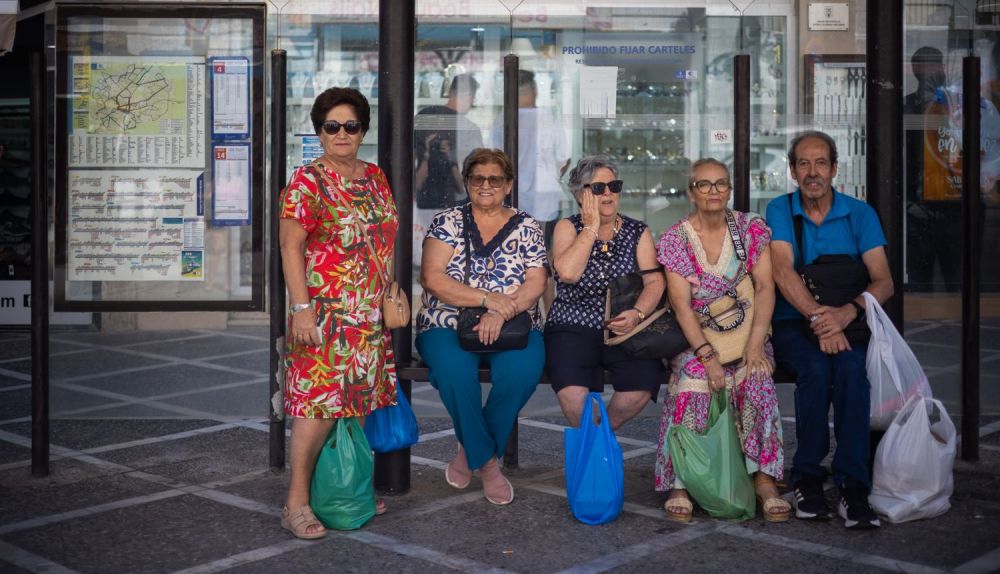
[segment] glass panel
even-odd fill
[[[263,305],[262,247],[263,225],[263,117],[262,103],[263,9],[230,11],[216,18],[210,8],[191,7],[164,19],[151,8],[110,11],[82,8],[60,11],[57,48],[57,130],[57,184],[56,301],[65,309],[208,309],[257,310]]]

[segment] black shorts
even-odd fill
[[[555,393],[568,386],[579,386],[586,387],[595,392],[602,392],[605,384],[604,371],[609,371],[611,383],[615,391],[648,391],[655,403],[661,385],[667,383],[667,371],[661,359],[640,359],[632,357],[619,347],[603,345],[603,331],[576,326],[548,325],[544,332],[546,361],[545,370]]]

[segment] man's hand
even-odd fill
[[[817,319],[811,321],[810,326],[817,337],[821,338],[830,337],[843,331],[857,316],[857,311],[852,305],[848,304],[840,307],[834,307],[822,306],[811,315]]]
[[[851,350],[851,347],[846,337],[841,331],[831,336],[820,338],[819,342],[820,350],[827,354],[832,355],[845,351]]]

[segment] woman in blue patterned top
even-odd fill
[[[533,394],[543,370],[544,352],[537,303],[545,287],[547,261],[542,232],[537,222],[524,212],[503,206],[513,187],[513,164],[501,150],[478,148],[465,159],[462,173],[471,202],[436,213],[424,241],[421,263],[422,306],[417,319],[417,349],[430,370],[430,383],[437,389],[454,423],[459,450],[444,472],[447,483],[461,490],[470,484],[474,470],[479,470],[486,499],[497,506],[511,503],[514,497],[513,487],[501,472],[496,458],[502,455],[519,411]],[[487,309],[476,329],[481,342],[489,346],[497,340],[504,322],[527,310],[534,324],[525,349],[477,353],[465,351],[459,345],[457,322],[461,307],[483,307]],[[492,387],[484,407],[477,373],[481,359],[490,365]],[[467,227],[471,243],[471,274],[465,283]]]
[[[609,370],[615,393],[608,406],[610,422],[615,430],[640,412],[650,400],[655,402],[660,385],[667,379],[662,360],[633,358],[619,347],[603,345],[604,327],[616,334],[626,334],[655,309],[665,289],[665,276],[660,270],[651,234],[645,223],[617,213],[623,182],[618,179],[618,167],[604,156],[583,157],[570,174],[569,186],[581,208],[581,213],[559,221],[554,231],[553,260],[556,282],[556,298],[547,317],[545,331],[546,369],[564,414],[571,425],[578,426],[585,399],[590,391],[602,392],[604,387],[604,369]],[[610,279],[638,271],[657,271],[643,274],[644,288],[633,309],[624,311],[605,324],[605,295]]]

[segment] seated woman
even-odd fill
[[[503,453],[519,411],[532,395],[543,371],[544,353],[537,304],[545,285],[547,261],[542,232],[536,221],[523,212],[503,206],[513,187],[513,164],[501,150],[478,148],[465,159],[462,173],[471,202],[436,213],[424,241],[420,277],[424,292],[417,324],[416,347],[430,371],[430,383],[437,389],[453,421],[458,442],[458,452],[445,471],[446,482],[459,490],[469,486],[474,469],[479,471],[487,501],[499,505],[509,504],[515,498],[512,486],[502,473],[496,459]],[[476,330],[482,343],[488,345],[497,341],[504,322],[527,310],[533,326],[525,349],[478,353],[461,349],[456,325],[462,307],[486,307]],[[484,405],[477,371],[482,361],[490,365],[492,388]],[[466,278],[466,237],[471,237],[471,276]]]
[[[616,430],[641,411],[650,400],[655,401],[659,387],[667,378],[663,362],[657,359],[639,359],[632,357],[619,347],[604,345],[606,292],[610,279],[641,270],[656,270],[643,276],[643,290],[634,307],[613,317],[606,327],[616,334],[628,333],[655,309],[663,294],[665,282],[657,264],[652,236],[645,223],[617,213],[623,184],[618,177],[618,169],[609,159],[599,156],[583,157],[571,172],[569,186],[581,207],[581,213],[557,222],[553,242],[553,262],[556,284],[556,297],[548,314],[545,329],[546,369],[564,415],[572,426],[578,426],[585,400],[590,391],[603,392],[605,369],[609,370],[615,393],[608,406],[610,424]]]
[[[705,337],[695,311],[723,296],[743,277],[743,264],[736,255],[726,219],[727,205],[732,187],[728,167],[714,158],[697,160],[693,165],[687,192],[695,210],[664,233],[658,242],[659,260],[666,269],[669,298],[679,324],[692,347],[672,359],[672,372],[661,422],[654,487],[659,491],[672,490],[664,507],[670,519],[682,522],[691,521],[692,505],[683,485],[674,473],[666,436],[671,426],[682,425],[698,432],[706,431],[711,392],[721,392],[730,384],[730,398],[748,473],[754,474],[757,496],[763,501],[764,519],[772,522],[787,521],[791,507],[779,497],[774,481],[783,475],[783,449],[781,424],[773,378],[773,352],[768,333],[775,300],[769,249],[770,230],[757,214],[733,212],[738,232],[746,249],[745,272],[750,274],[755,292],[753,301],[754,315],[750,334],[740,363],[723,366]]]

